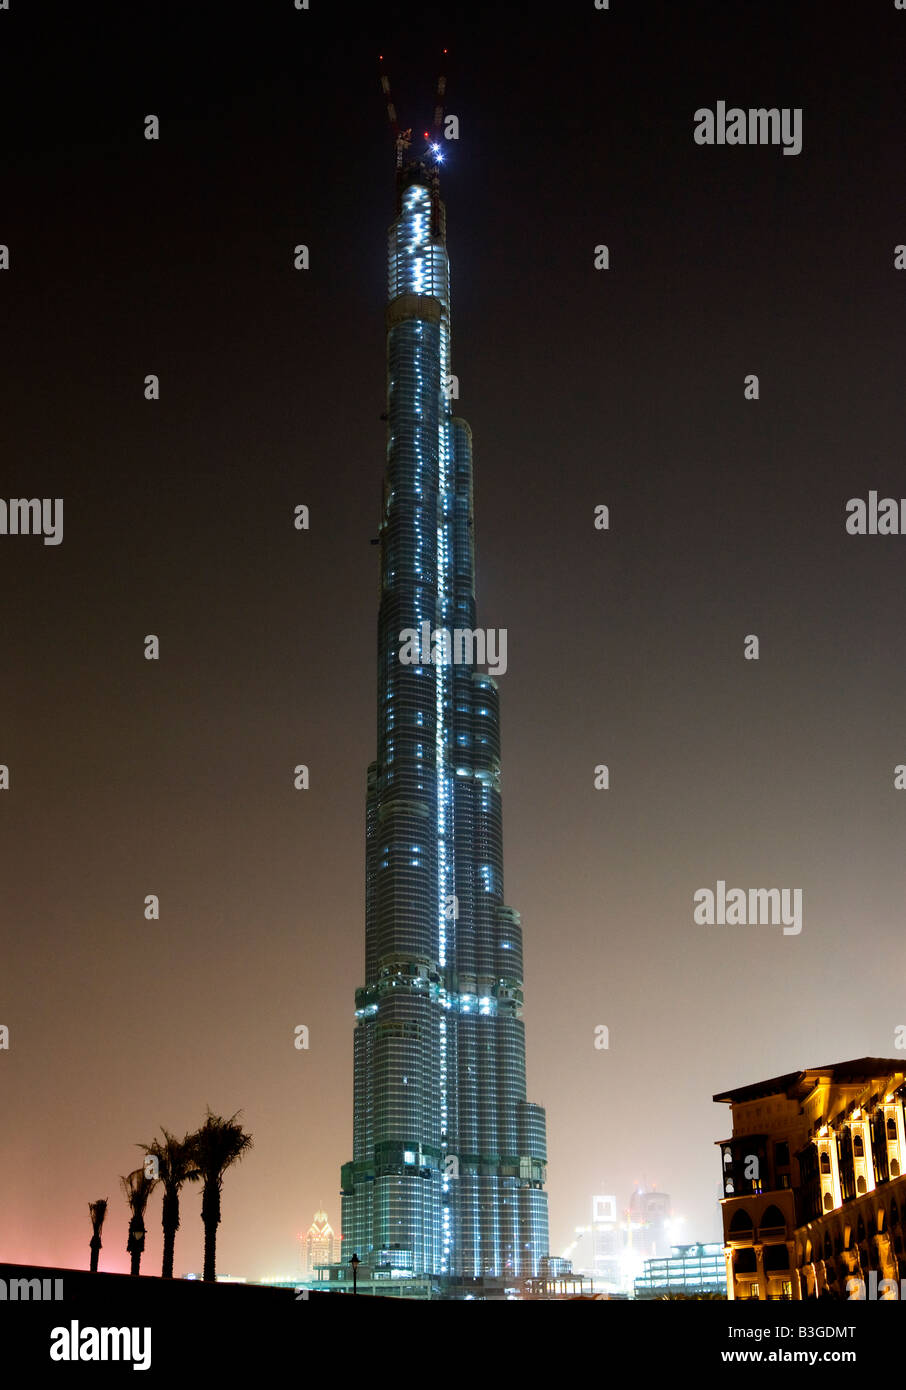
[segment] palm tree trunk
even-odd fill
[[[163,1203],[162,1219],[163,1231],[163,1245],[162,1278],[173,1279],[174,1255],[176,1233],[179,1227],[179,1197],[178,1192],[165,1192]]]
[[[161,1276],[165,1279],[172,1279],[174,1266],[175,1230],[165,1228],[164,1233],[164,1241],[162,1267]]]
[[[143,1225],[137,1224],[137,1218],[133,1217],[129,1230],[129,1238],[127,1244],[127,1250],[131,1258],[130,1274],[137,1277],[140,1272],[140,1266],[142,1254],[144,1247],[145,1231]]]
[[[101,1241],[99,1237],[93,1237],[90,1243],[91,1256],[90,1259],[90,1272],[94,1273],[98,1271],[99,1252],[101,1248]]]
[[[212,1282],[216,1280],[216,1244],[217,1226],[221,1220],[220,1205],[220,1192],[219,1185],[206,1185],[203,1196],[202,1209],[202,1216],[205,1232],[203,1281]]]
[[[217,1222],[205,1221],[204,1262],[203,1281],[216,1282],[216,1240]]]

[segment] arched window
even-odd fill
[[[760,1233],[763,1237],[766,1233],[786,1230],[786,1222],[782,1212],[776,1205],[770,1205],[763,1214],[759,1226]]]
[[[857,1180],[857,1195],[863,1195],[867,1190],[867,1185],[864,1177],[860,1176]]]
[[[864,1144],[861,1134],[857,1133],[853,1137],[853,1153],[855,1158],[864,1158]]]
[[[897,1128],[895,1119],[891,1116],[887,1118],[886,1125],[886,1133],[888,1142],[895,1141],[897,1138]]]
[[[743,1239],[752,1237],[754,1228],[751,1217],[744,1208],[740,1208],[734,1215],[730,1223],[728,1234],[731,1239]]]
[[[820,1171],[822,1175],[831,1175],[831,1163],[830,1156],[827,1151],[821,1152],[820,1161]]]

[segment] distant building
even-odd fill
[[[716,1242],[673,1246],[670,1256],[646,1259],[643,1275],[635,1280],[634,1290],[636,1299],[654,1299],[670,1294],[682,1294],[692,1297],[706,1293],[727,1295],[726,1265],[723,1244]]]
[[[583,1275],[573,1272],[571,1259],[563,1257],[546,1256],[542,1259],[539,1276],[526,1279],[523,1283],[522,1298],[527,1299],[570,1299],[578,1297],[591,1297],[591,1281],[587,1281]]]
[[[622,1255],[625,1239],[624,1232],[620,1229],[615,1196],[593,1196],[592,1243],[592,1272],[596,1287],[608,1292],[619,1291],[622,1286]]]
[[[410,1299],[429,1300],[436,1295],[430,1275],[414,1274],[411,1269],[393,1268],[390,1264],[376,1265],[360,1262],[354,1279],[351,1265],[331,1262],[314,1272],[311,1286],[315,1291],[351,1294],[354,1292],[361,1296],[396,1297]]]
[[[896,1282],[873,1295],[880,1298],[898,1296],[900,1278],[906,1278],[904,1243],[906,1212],[906,1126],[904,1122],[906,1071],[903,1060],[866,1058],[796,1072],[713,1096],[732,1108],[732,1138],[720,1142],[723,1173],[722,1219],[729,1299],[849,1298],[862,1280],[869,1291],[883,1279]]]
[[[668,1194],[637,1187],[632,1194],[628,1213],[629,1229],[629,1245],[642,1260],[666,1255],[669,1248],[667,1226],[671,1213],[671,1200]]]
[[[303,1237],[303,1267],[306,1277],[314,1278],[318,1267],[328,1265],[339,1259],[341,1237],[336,1236],[329,1222],[326,1212],[319,1210],[315,1214],[311,1225]]]
[[[576,1228],[576,1239],[565,1252],[567,1256],[575,1253],[581,1272],[593,1276],[595,1293],[612,1296],[619,1294],[631,1296],[634,1278],[642,1275],[645,1258],[666,1257],[670,1247],[669,1234],[672,1225],[675,1234],[676,1223],[671,1223],[671,1200],[668,1194],[637,1187],[633,1192],[628,1205],[618,1210],[616,1197],[612,1195],[595,1195],[592,1199],[592,1221],[590,1225]]]
[[[246,1276],[234,1276],[227,1274],[216,1274],[215,1279],[216,1283],[233,1284],[244,1284],[248,1282]],[[188,1272],[180,1277],[189,1281],[203,1281],[203,1273]]]

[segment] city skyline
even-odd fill
[[[449,100],[461,123],[445,162],[461,411],[473,426],[481,620],[508,633],[503,757],[508,900],[519,905],[526,937],[527,1091],[548,1109],[550,1250],[563,1252],[599,1191],[627,1196],[646,1173],[670,1194],[694,1242],[720,1238],[714,1094],[838,1058],[895,1057],[902,1027],[904,797],[893,770],[906,762],[900,697],[902,536],[848,531],[849,500],[899,495],[902,472],[900,114],[897,10],[866,16],[842,39],[809,4],[776,22],[763,12],[595,11],[559,19],[549,71],[520,11],[388,7],[351,37],[337,14],[258,15],[212,62],[210,28],[191,15],[150,25],[139,46],[115,9],[89,41],[75,12],[43,30],[34,14],[5,14],[0,112],[10,145],[0,293],[17,367],[0,418],[7,495],[66,500],[62,543],[0,533],[6,679],[0,687],[2,910],[0,1097],[5,1111],[0,1227],[5,1258],[78,1266],[88,1257],[87,1201],[110,1197],[101,1268],[127,1270],[126,1211],[116,1186],[162,1123],[180,1135],[205,1111],[242,1112],[256,1148],[226,1182],[219,1266],[250,1278],[298,1270],[298,1230],[322,1199],[338,1213],[338,1166],[350,1152],[352,1002],[361,980],[363,770],[374,757],[374,618],[382,438],[387,139],[377,56],[386,50],[400,113],[430,110],[438,50],[450,39]],[[721,102],[802,110],[802,151],[696,144],[694,112]],[[695,921],[695,894],[801,891],[801,931],[787,935],[780,920]],[[202,1268],[198,1194],[186,1192],[176,1269]],[[151,1198],[144,1268],[160,1267],[159,1199]],[[160,140],[144,139],[150,112],[160,115]],[[144,659],[149,633],[160,636],[160,660]]]

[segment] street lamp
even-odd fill
[[[354,1253],[350,1261],[353,1273],[353,1290],[354,1296],[357,1292],[357,1269],[360,1263],[359,1257]]]

